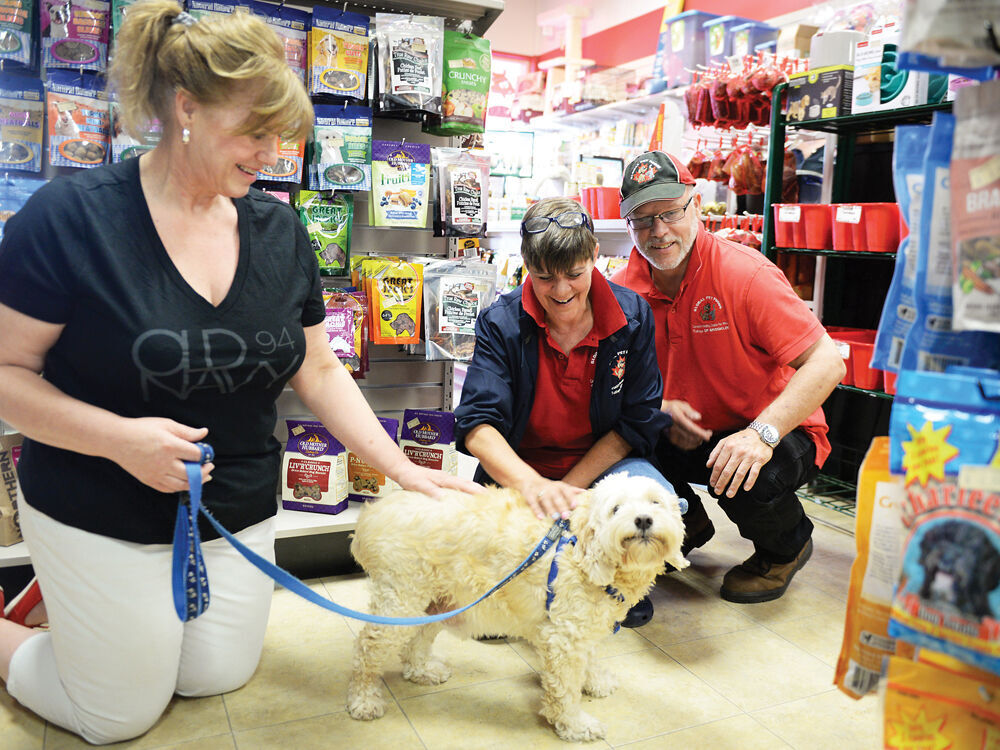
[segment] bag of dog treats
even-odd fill
[[[320,422],[309,420],[287,419],[288,439],[283,461],[281,494],[282,508],[335,514],[347,509],[347,454],[343,445],[332,436]]]
[[[348,499],[363,502],[384,496],[399,488],[398,484],[367,463],[356,454],[349,451],[347,458]],[[378,420],[387,433],[394,442],[398,442],[399,419],[379,417]]]
[[[104,0],[41,0],[41,15],[42,61],[47,71],[56,68],[80,70],[84,69],[101,72],[107,68],[111,2]]]
[[[471,151],[453,148],[434,148],[432,154],[437,187],[436,207],[433,224],[434,236],[482,237],[486,236],[488,207],[490,158],[485,152],[476,153]]]
[[[262,18],[278,35],[282,39],[286,61],[302,82],[306,82],[307,42],[311,16],[308,11],[290,7],[283,4],[277,5],[254,0],[251,5],[252,12]]]
[[[374,140],[372,155],[372,193],[369,202],[369,225],[377,227],[394,227],[425,228],[427,223],[427,203],[430,196],[430,167],[431,159],[430,146],[427,144]]]
[[[111,155],[112,163],[117,163],[140,155],[155,148],[162,136],[162,128],[158,120],[153,120],[142,134],[142,138],[136,138],[128,134],[122,127],[119,114],[120,105],[116,100],[112,100],[110,104],[111,132]]]
[[[425,117],[422,128],[424,132],[444,136],[459,135],[484,132],[491,77],[491,57],[490,42],[483,38],[446,29],[443,41],[443,86],[441,112],[440,116],[429,114]]]
[[[4,170],[16,170],[40,173],[42,166],[43,127],[45,104],[43,87],[40,81],[26,76],[4,74],[0,79],[0,167]]]
[[[111,24],[110,43],[113,51],[115,40],[121,29],[127,15],[129,7],[139,0],[112,0],[111,7]]]
[[[902,522],[905,530],[901,577],[892,602],[889,635],[921,647],[941,651],[989,672],[1000,673],[1000,488],[987,489],[962,480],[962,474],[971,467],[1000,466],[1000,374],[985,370],[942,373],[903,371],[896,386],[898,390],[890,418],[890,471],[903,477],[904,491]]]
[[[244,5],[234,0],[187,0],[187,12],[197,19],[210,18],[215,15],[226,15],[234,13],[239,9],[244,9],[249,10],[249,5]]]
[[[438,17],[376,13],[375,30],[379,59],[379,109],[385,112],[419,110],[433,114],[441,114],[442,74],[442,51],[444,32],[444,18]]]
[[[0,178],[0,239],[2,239],[5,224],[14,214],[22,208],[30,196],[40,187],[47,183],[45,179],[29,177],[14,173]]]
[[[453,412],[416,409],[405,409],[400,434],[400,445],[404,453],[413,463],[433,469],[440,470],[453,475],[457,475],[457,455],[454,435],[455,417]]]
[[[366,259],[362,265],[370,307],[371,341],[377,344],[414,344],[419,342],[423,278],[423,264],[387,259]]]
[[[298,207],[300,218],[308,233],[322,273],[329,275],[346,275],[348,269],[353,219],[353,195],[349,193],[343,194],[333,194],[302,190],[298,194]]]
[[[310,188],[316,190],[335,190],[369,191],[371,187],[372,114],[370,108],[361,106],[316,105],[312,144],[312,156],[309,174]]]
[[[363,293],[350,292],[325,291],[323,295],[326,307],[326,318],[325,325],[331,349],[349,372],[356,378],[363,378],[368,367],[366,306]]]
[[[54,166],[89,168],[103,164],[107,157],[110,145],[110,108],[106,93],[95,74],[56,69],[47,71],[48,77],[46,99],[49,141],[49,163]]]
[[[257,179],[262,181],[277,182],[301,183],[303,176],[305,141],[278,141],[278,158],[274,165],[267,165],[257,172]]]
[[[954,281],[953,290],[954,312],[953,325],[956,330],[976,330],[1000,333],[1000,127],[1000,81],[991,81],[959,89],[954,106],[956,119],[955,139],[950,172],[951,185],[952,243],[954,258]]]
[[[308,51],[309,91],[311,95],[328,96],[358,100],[366,97],[369,44],[369,16],[320,5],[313,8],[312,27],[309,33]]]
[[[934,59],[933,70],[954,70],[970,76],[970,69],[980,69],[971,74],[986,81],[991,75],[988,68],[1000,65],[1000,52],[997,48],[996,37],[989,32],[986,22],[991,22],[993,29],[1000,28],[1000,0],[979,0],[975,2],[953,2],[949,0],[908,0],[904,5],[905,11],[900,48],[899,63],[901,69],[910,68],[928,69],[926,57]]]
[[[475,324],[480,312],[496,299],[497,266],[487,263],[465,259],[428,261],[424,267],[425,356],[426,360],[444,360],[471,361],[475,348]]]
[[[842,691],[856,699],[875,692],[885,658],[894,654],[909,657],[913,655],[913,646],[888,636],[889,615],[893,592],[900,573],[903,528],[900,519],[902,500],[902,482],[889,474],[889,437],[875,437],[860,467],[857,495],[855,536],[857,553],[851,568],[846,618],[842,645],[836,668],[835,682]]]
[[[19,519],[18,506],[18,480],[16,470],[20,455],[23,438],[19,433],[0,434],[0,480],[2,480],[2,490],[0,490],[0,546],[9,546],[22,541]]]
[[[35,0],[8,0],[4,4],[4,12],[0,17],[0,66],[5,71],[34,68],[36,62],[33,58],[34,46],[33,39],[34,19],[37,5]]]

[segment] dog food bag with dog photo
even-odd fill
[[[856,556],[851,568],[844,634],[835,674],[835,683],[846,694],[856,699],[876,692],[884,658],[893,654],[913,656],[913,646],[888,636],[889,617],[894,587],[899,580],[903,530],[900,519],[903,496],[901,480],[889,474],[889,437],[879,436],[874,438],[860,468],[857,495],[855,532]]]
[[[475,324],[480,312],[496,299],[497,265],[471,260],[433,260],[424,265],[425,356],[427,360],[445,360],[470,361],[476,348]]]
[[[333,194],[304,190],[298,192],[298,207],[300,218],[308,233],[322,273],[337,276],[346,275],[348,271],[353,218],[354,198],[352,194]]]
[[[307,50],[307,42],[311,16],[308,11],[290,7],[282,3],[278,6],[258,0],[253,0],[251,7],[254,14],[261,17],[281,38],[284,48],[286,61],[302,82],[306,82]]]
[[[33,55],[34,47],[33,39],[34,17],[37,7],[36,0],[6,0],[3,4],[4,11],[0,16],[0,68],[6,71],[21,69],[29,69],[34,67]]]
[[[102,72],[107,69],[111,3],[104,0],[41,0],[40,24],[42,41],[42,62],[47,71],[56,68]]]
[[[446,29],[444,33],[443,71],[442,78],[443,86],[441,112],[440,116],[428,114],[425,118],[422,128],[424,132],[444,136],[484,133],[491,78],[491,55],[490,42],[483,38]]]
[[[18,433],[9,433],[0,435],[0,482],[3,486],[0,490],[0,546],[10,546],[22,540],[20,529],[18,505],[18,481],[16,469],[20,455],[23,436]]]
[[[369,44],[369,16],[316,4],[313,10],[312,27],[309,32],[308,55],[309,94],[343,99],[362,100],[366,97]]]
[[[1000,373],[967,369],[961,372],[940,373],[903,371],[897,383],[897,394],[890,417],[890,470],[903,478],[902,522],[904,529],[902,572],[892,602],[889,635],[921,647],[943,652],[981,669],[1000,674],[1000,486],[988,487],[967,477],[979,467],[1000,467]]]
[[[386,495],[399,488],[398,484],[371,466],[356,454],[348,451],[347,462],[348,500],[364,502]],[[378,417],[378,420],[393,442],[398,442],[398,433],[399,423],[398,419]]]
[[[420,110],[433,114],[441,114],[442,76],[442,50],[444,34],[444,18],[438,17],[376,13],[375,30],[379,59],[379,91],[378,104],[380,111],[399,111]]]
[[[310,188],[316,190],[332,190],[369,191],[371,186],[372,112],[369,107],[355,106],[316,105],[311,149],[312,155],[309,173]]]
[[[311,420],[287,419],[288,437],[283,462],[281,496],[283,508],[288,509],[336,514],[347,508],[347,454],[343,445],[332,436],[320,422]]]
[[[48,78],[46,99],[49,141],[48,162],[53,166],[89,168],[101,165],[106,161],[110,145],[110,109],[107,95],[95,74],[56,69],[47,71]]]
[[[414,344],[419,343],[423,292],[423,264],[381,259],[374,259],[363,262],[363,272],[366,278],[371,310],[371,336],[374,344]]]
[[[405,409],[401,428],[400,445],[404,453],[413,463],[433,469],[440,470],[453,475],[457,475],[457,456],[454,437],[455,417],[453,412],[418,409]]]
[[[954,279],[953,292],[954,312],[953,325],[956,330],[976,330],[1000,333],[1000,127],[1000,81],[991,81],[959,89],[954,106],[956,119],[955,139],[950,171],[952,198],[952,245],[954,256]]]
[[[42,168],[43,129],[45,105],[44,88],[39,80],[25,76],[4,74],[0,79],[0,169],[33,172],[40,172]]]
[[[372,194],[369,203],[369,224],[376,227],[393,227],[424,228],[427,224],[427,204],[429,199],[431,152],[429,144],[374,140],[372,154]]]

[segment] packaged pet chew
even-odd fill
[[[369,224],[376,227],[397,227],[424,228],[427,223],[427,203],[429,196],[430,148],[428,144],[375,140],[373,144],[372,165],[372,195],[369,204]]]
[[[902,523],[905,529],[901,576],[892,601],[889,635],[923,648],[938,650],[979,668],[1000,674],[1000,604],[996,598],[1000,583],[1000,491],[972,484],[961,477],[971,467],[994,465],[1000,448],[1000,375],[976,370],[944,373],[903,371],[897,383],[898,392],[890,417],[890,470],[903,477],[905,494],[902,507]]]
[[[140,155],[153,149],[158,143],[162,136],[162,129],[160,123],[155,119],[143,133],[141,139],[137,139],[125,132],[121,125],[119,114],[119,103],[113,99],[110,104],[111,120],[111,147],[112,163],[117,163]]]
[[[485,237],[487,229],[490,159],[487,153],[451,148],[436,148],[431,151],[437,181],[437,209],[434,219],[434,236]]]
[[[363,293],[355,292],[349,293],[345,292],[325,291],[326,318],[325,325],[331,349],[346,369],[356,378],[363,377],[368,368],[367,336],[368,332],[366,311],[367,305]]]
[[[36,190],[47,182],[43,179],[12,173],[0,178],[0,238],[2,238],[4,226],[9,219],[24,206],[27,200]]]
[[[347,484],[346,477],[347,455],[343,446],[318,421],[287,419],[288,439],[283,461],[281,498],[283,508],[335,514],[347,508]]]
[[[29,77],[8,74],[0,77],[0,169],[40,172],[42,167],[43,126],[45,105],[44,90],[40,81]]]
[[[339,190],[369,191],[371,186],[372,113],[370,107],[356,106],[316,105],[312,144],[312,156],[309,173],[310,188],[316,190]]]
[[[445,19],[438,17],[376,13],[375,29],[379,58],[379,109],[383,111],[398,111],[419,110],[433,114],[441,114],[442,76],[442,51]]]
[[[56,69],[47,71],[48,78],[46,100],[49,142],[49,163],[53,166],[88,168],[103,164],[106,160],[110,144],[110,109],[106,94],[96,75]]]
[[[10,546],[22,540],[20,529],[18,506],[18,480],[16,470],[20,455],[23,438],[19,433],[0,434],[0,532],[0,546]]]
[[[307,52],[307,41],[310,22],[310,12],[287,6],[283,3],[279,5],[254,0],[251,5],[253,13],[261,17],[281,37],[284,47],[286,61],[304,84],[306,80]]]
[[[913,656],[914,647],[888,636],[889,615],[894,586],[899,579],[903,530],[900,520],[902,501],[902,482],[889,474],[889,437],[881,436],[874,438],[860,468],[857,495],[855,535],[857,554],[851,568],[843,641],[835,672],[835,684],[851,698],[859,698],[875,692],[882,669],[883,660],[890,655]]]
[[[347,460],[348,496],[349,500],[365,502],[386,495],[399,488],[398,484],[367,463],[354,452],[348,451]],[[393,441],[398,442],[398,436],[399,420],[392,418],[378,417],[378,421]]]
[[[953,303],[954,307],[953,327],[957,330],[976,330],[1000,333],[1000,127],[1000,81],[991,81],[958,90],[955,105],[956,126],[950,173],[951,185],[952,247],[954,255]]]
[[[421,318],[423,264],[387,259],[370,259],[363,262],[363,274],[366,279],[366,291],[369,295],[371,314],[371,341],[377,344],[405,344],[418,343]]]
[[[242,5],[234,0],[187,0],[186,4],[188,13],[197,19],[209,18],[215,15],[227,15],[235,12]]]
[[[455,417],[453,412],[416,409],[405,409],[400,434],[400,446],[407,457],[413,462],[419,465],[457,475],[457,457],[454,437]]]
[[[129,7],[139,0],[112,0],[111,7],[111,26],[110,43],[113,50],[114,42],[121,29],[126,17]]]
[[[348,269],[353,218],[353,194],[343,194],[320,193],[315,191],[301,190],[298,195],[298,206],[300,218],[307,231],[321,271],[329,275],[346,275]]]
[[[257,172],[257,179],[264,181],[300,183],[302,180],[305,145],[305,141],[279,141],[277,152],[278,158],[274,165],[268,165]]]
[[[446,29],[444,33],[443,49],[442,102],[440,116],[429,114],[424,121],[423,130],[432,134],[446,136],[485,132],[485,123],[491,78],[491,53],[489,40]]]
[[[33,67],[32,53],[34,48],[33,40],[34,17],[37,7],[36,0],[6,0],[3,5],[4,12],[0,16],[0,68],[6,71],[13,69]]]
[[[496,296],[497,266],[488,263],[471,260],[441,260],[425,263],[424,272],[425,355],[427,360],[447,360],[470,361],[475,349],[475,324],[480,312],[492,303]]]
[[[46,69],[60,68],[80,70],[105,71],[107,66],[110,19],[110,2],[103,0],[41,0],[41,15],[42,61]]]
[[[369,43],[368,36],[369,20],[367,16],[320,5],[314,7],[308,46],[308,77],[310,94],[359,100],[365,99]]]

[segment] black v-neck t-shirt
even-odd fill
[[[306,354],[303,328],[325,320],[318,268],[303,226],[289,206],[257,190],[233,201],[238,214],[239,260],[230,291],[217,307],[194,291],[171,261],[156,231],[141,188],[138,158],[121,163],[59,178],[42,187],[6,225],[0,251],[0,302],[33,318],[66,326],[44,359],[43,377],[67,395],[126,417],[166,417],[191,427],[206,427],[216,458],[212,481],[204,485],[204,502],[223,525],[234,532],[275,515],[281,444],[275,439],[276,400]],[[18,469],[24,496],[33,507],[68,526],[140,544],[171,542],[178,497],[145,486],[113,462],[26,440]],[[201,531],[206,539],[218,536],[203,521]]]

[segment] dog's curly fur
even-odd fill
[[[447,666],[431,657],[431,643],[444,624],[470,636],[501,633],[527,639],[542,656],[543,716],[553,724],[559,737],[573,741],[602,739],[605,726],[581,710],[581,693],[603,698],[615,689],[614,677],[591,661],[594,648],[647,592],[666,561],[678,569],[688,566],[680,551],[684,529],[677,498],[651,479],[618,474],[607,477],[586,493],[570,517],[571,531],[579,541],[562,549],[551,609],[546,611],[546,584],[552,551],[483,602],[453,619],[417,628],[366,624],[357,638],[347,706],[352,718],[370,720],[381,716],[386,708],[380,685],[384,663],[402,648],[403,677],[420,684],[442,684],[451,675]],[[350,551],[370,576],[372,613],[386,616],[412,616],[449,610],[475,600],[517,566],[547,531],[551,523],[536,518],[516,491],[493,487],[476,496],[453,491],[437,501],[413,492],[397,492],[363,508]],[[624,602],[606,593],[607,585],[622,593]]]

